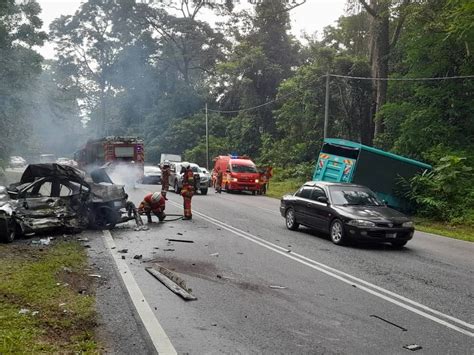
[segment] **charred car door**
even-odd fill
[[[65,180],[54,178],[40,178],[32,183],[22,188],[18,193],[18,204],[16,213],[17,221],[20,225],[23,233],[32,233],[61,228],[79,229],[83,224],[82,215],[80,209],[82,205],[81,201],[83,194],[87,194],[87,188],[77,183]]]

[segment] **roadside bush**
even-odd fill
[[[470,164],[470,159],[454,155],[449,155],[440,159],[438,164],[432,171],[417,175],[403,182],[405,189],[405,196],[410,199],[415,206],[418,215],[424,217],[449,222],[454,224],[459,223],[474,225],[474,194],[473,173],[474,169]]]

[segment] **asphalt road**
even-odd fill
[[[466,242],[420,233],[403,249],[395,250],[388,246],[368,245],[353,247],[339,247],[332,244],[327,237],[303,228],[295,232],[287,230],[278,210],[279,200],[244,194],[215,194],[211,189],[207,196],[196,195],[193,199],[193,220],[150,224],[150,231],[134,231],[132,224],[113,229],[112,235],[117,248],[108,251],[113,255],[126,248],[125,261],[144,297],[178,353],[201,354],[250,354],[331,353],[396,354],[410,352],[402,346],[416,344],[423,348],[416,353],[437,354],[474,354],[474,309],[473,244]],[[155,263],[167,267],[183,278],[198,300],[186,302],[170,291],[145,271],[145,267]],[[182,214],[182,197],[170,192],[167,214]],[[137,204],[147,191],[159,190],[160,186],[145,185],[128,191],[132,200]],[[167,242],[167,238],[191,240],[195,243]],[[133,259],[133,255],[143,255],[142,260]]]

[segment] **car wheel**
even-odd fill
[[[390,242],[392,246],[392,247],[396,248],[400,248],[404,247],[407,243],[409,241],[405,240],[402,240],[404,241],[394,241]]]
[[[201,194],[203,195],[207,195],[208,191],[208,189],[206,188],[202,188],[204,189],[200,189]]]
[[[92,227],[99,230],[104,229],[111,229],[115,226],[119,219],[118,212],[114,209],[107,206],[101,206],[95,209],[91,212],[94,214],[92,218]]]
[[[299,225],[296,221],[295,213],[293,208],[289,208],[286,212],[285,217],[287,229],[294,230],[298,229]]]
[[[345,244],[346,240],[345,241],[344,229],[342,221],[338,219],[335,219],[332,223],[330,229],[330,236],[333,243],[337,245],[341,245]]]
[[[16,236],[16,227],[15,222],[11,221],[7,222],[8,221],[5,221],[0,229],[0,239],[2,242],[9,243],[13,242]]]

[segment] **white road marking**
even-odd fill
[[[282,247],[270,242],[218,220],[199,212],[193,209],[193,214],[197,215],[209,222],[226,230],[236,235],[259,245],[275,252],[283,256],[298,262],[311,268],[319,271],[350,285],[355,285],[360,289],[421,316],[466,335],[474,338],[474,333],[433,315],[434,314],[470,329],[474,329],[474,325],[436,310],[430,308],[417,302],[351,275],[316,261],[294,252],[288,253],[288,249]],[[174,201],[169,201],[173,204],[177,205]],[[403,301],[409,304],[402,303]]]
[[[121,257],[117,251],[116,246],[111,234],[109,230],[103,230],[103,237],[116,264],[123,281],[134,305],[147,331],[158,354],[176,355],[177,353],[166,333],[158,321],[135,280],[127,264]]]

